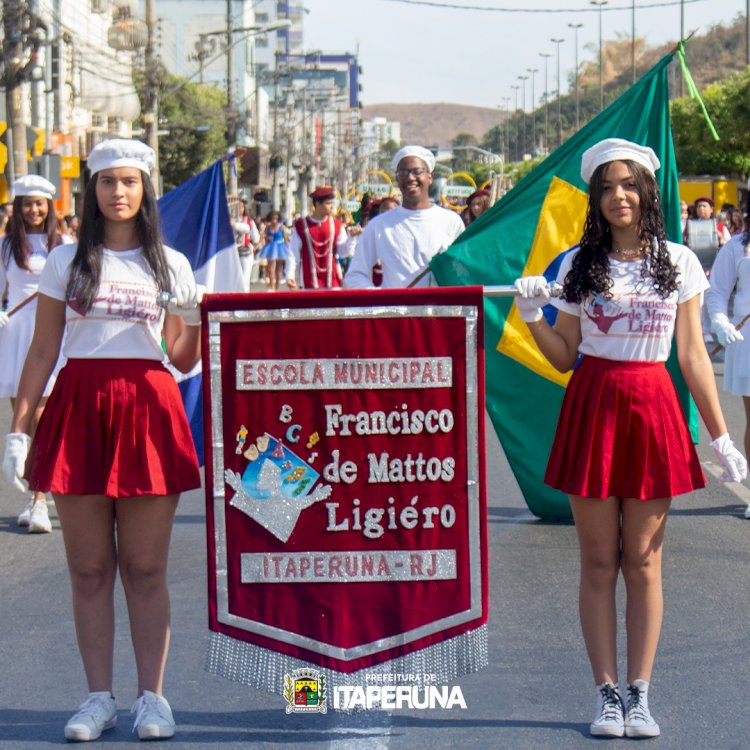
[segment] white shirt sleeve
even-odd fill
[[[720,248],[712,266],[710,278],[710,287],[706,294],[706,305],[710,317],[720,314],[728,314],[728,302],[737,281],[736,252],[739,245],[741,249],[741,242],[736,238]]]
[[[336,249],[338,255],[340,250],[344,249],[344,253],[346,252],[345,248],[348,241],[348,236],[345,225],[342,223],[338,234],[336,240]]]
[[[260,241],[260,235],[257,226],[254,221],[255,220],[250,219],[249,222],[250,232],[249,230],[250,241],[253,245],[257,245]]]
[[[353,256],[348,270],[344,278],[344,287],[354,289],[374,288],[372,281],[372,269],[378,259],[375,244],[375,232],[369,223],[359,237],[356,252]]]
[[[78,244],[69,244],[57,247],[54,252],[50,253],[39,280],[39,292],[59,301],[65,301],[65,294],[70,266]]]
[[[289,251],[290,251],[286,260],[286,280],[297,280],[299,282],[296,278],[297,269],[300,265],[300,255],[302,247],[302,243],[295,225],[290,229]]]
[[[581,308],[580,303],[571,303],[566,301],[561,297],[552,297],[550,303],[557,309],[577,317],[581,317]],[[563,259],[560,266],[556,280],[562,286],[568,273],[571,270],[573,258],[578,251],[575,249],[568,253]]]

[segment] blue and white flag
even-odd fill
[[[222,159],[178,186],[163,196],[158,202],[162,233],[165,244],[179,251],[188,258],[198,283],[203,284],[209,292],[246,292],[228,207],[222,164],[226,159]],[[173,370],[178,377],[180,389],[199,458],[203,464],[203,433],[201,375],[201,366],[199,362],[190,373],[183,375]]]

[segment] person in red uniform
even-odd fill
[[[348,238],[343,223],[333,216],[335,209],[335,189],[329,186],[322,186],[315,189],[310,195],[313,205],[313,212],[311,216],[298,219],[295,223],[290,242],[290,256],[287,263],[287,279],[295,281],[298,288],[307,289],[340,288],[342,284],[342,276],[338,261],[338,249],[346,244]]]

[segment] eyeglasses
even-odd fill
[[[404,178],[409,176],[409,175],[413,176],[418,177],[428,172],[428,169],[419,167],[415,168],[401,168],[396,170],[396,176],[400,178]]]

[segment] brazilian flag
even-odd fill
[[[581,153],[604,138],[619,137],[652,147],[662,163],[657,175],[668,238],[681,242],[678,178],[669,114],[668,87],[668,66],[674,55],[670,54],[659,62],[634,85],[535,168],[477,221],[472,223],[448,250],[434,257],[429,267],[440,285],[506,285],[523,275],[544,275],[554,280],[563,254],[578,243],[582,235],[587,203],[587,186],[580,176]],[[541,518],[567,518],[571,515],[567,496],[542,484],[564,390],[569,378],[553,369],[537,348],[525,324],[520,319],[511,298],[485,298],[485,333],[487,410],[530,510]],[[673,353],[669,365],[694,436],[698,434],[696,410],[681,376]]]

